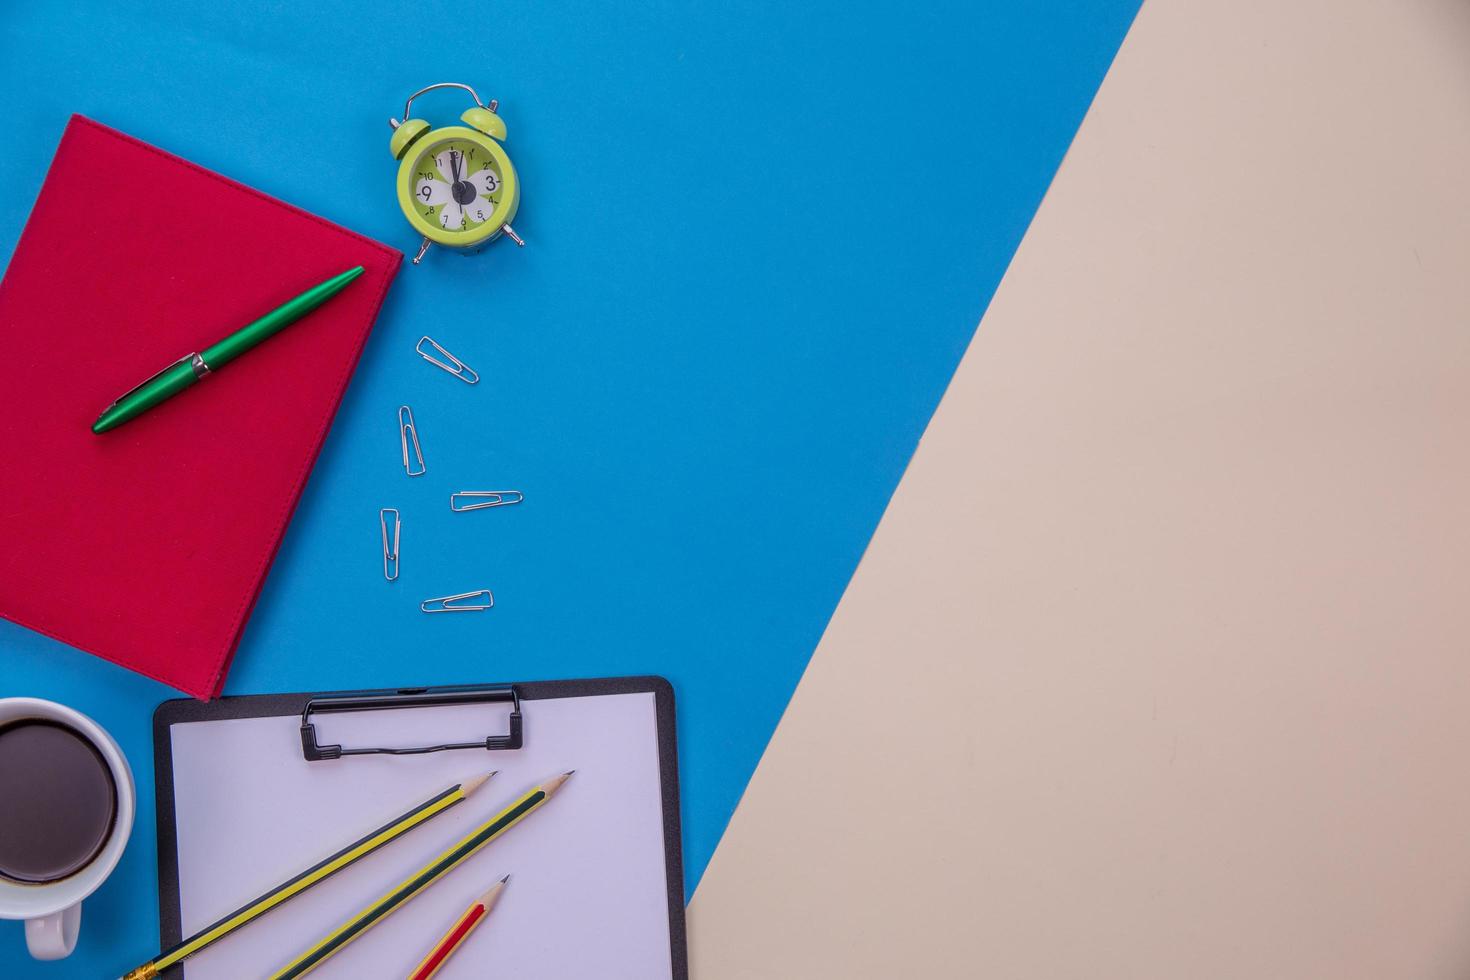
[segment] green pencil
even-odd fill
[[[292,980],[304,976],[445,875],[511,827],[542,806],[573,773],[568,772],[554,777],[529,791],[496,816],[483,824],[391,891],[344,923],[312,947],[272,975],[270,980]]]

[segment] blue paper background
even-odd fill
[[[499,99],[525,192],[517,225],[530,247],[501,245],[470,259],[439,251],[399,276],[276,562],[229,677],[227,693],[649,673],[666,674],[678,692],[688,889],[693,889],[913,449],[1136,9],[1137,0],[1047,0],[895,6],[878,3],[415,3],[8,3],[0,13],[0,83],[7,94],[7,144],[0,158],[0,257],[9,258],[69,113],[78,111],[409,252],[416,242],[394,204],[387,121],[417,86],[460,79]],[[151,953],[157,933],[150,713],[169,689],[0,621],[0,695],[42,695],[79,707],[114,732],[131,758],[142,794],[137,831],[119,872],[88,905],[80,952],[61,965],[26,960],[17,923],[0,923],[0,965],[12,976],[110,976]],[[381,577],[376,510],[391,504],[404,513],[402,580],[390,587]],[[403,401],[415,407],[429,473],[411,482],[400,468],[393,410]],[[517,508],[452,516],[445,501],[452,489],[523,488],[528,501]],[[417,360],[412,347],[426,331],[483,373],[471,389]],[[491,586],[498,605],[488,614],[423,617],[422,597]],[[414,106],[435,124],[452,124],[465,103],[442,93]],[[854,738],[897,734],[901,703]],[[213,220],[159,189],[159,199],[195,221]],[[220,500],[221,521],[251,501]]]

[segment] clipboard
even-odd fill
[[[206,702],[189,699],[165,701],[154,714],[161,948],[167,947],[298,872],[356,836],[470,775],[499,770],[473,797],[162,974],[168,980],[212,980],[269,974],[536,783],[558,771],[578,770],[555,799],[319,968],[321,978],[406,975],[470,901],[504,873],[513,876],[496,910],[435,977],[440,980],[498,975],[688,980],[673,689],[664,678],[648,676],[449,687],[237,696]]]

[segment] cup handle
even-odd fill
[[[78,936],[81,916],[81,902],[48,916],[26,920],[25,925],[25,936],[30,953],[36,960],[57,960],[69,956],[75,948]]]

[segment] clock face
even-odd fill
[[[504,178],[497,163],[483,147],[464,139],[453,139],[430,146],[416,159],[414,167],[414,201],[418,215],[448,232],[489,231],[499,226],[491,223],[500,207]]]

